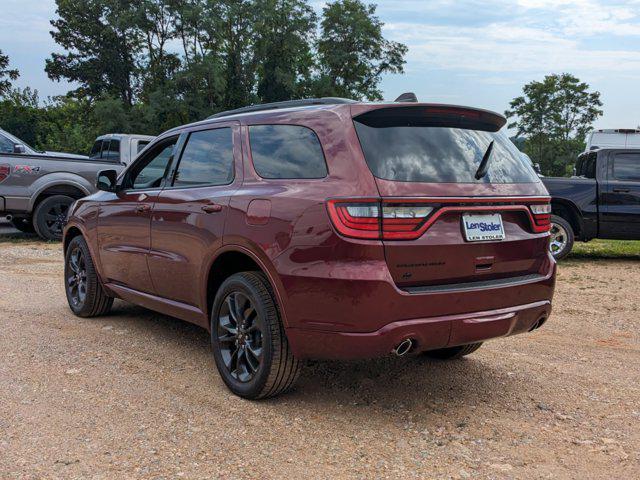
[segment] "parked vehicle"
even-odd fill
[[[640,129],[601,129],[590,132],[587,136],[586,143],[587,144],[586,149],[588,151],[596,149],[609,148],[618,148],[622,149],[633,148],[640,148]]]
[[[25,232],[35,232],[45,240],[60,240],[68,209],[73,201],[96,191],[95,184],[96,173],[108,167],[120,171],[123,167],[116,161],[96,161],[84,156],[52,152],[38,152],[6,132],[0,130],[0,208],[0,215],[10,220],[14,227]]]
[[[284,392],[294,383],[304,359],[349,359],[422,353],[441,359],[458,358],[476,351],[484,340],[535,330],[549,318],[555,280],[555,262],[548,250],[550,207],[548,193],[532,168],[522,160],[517,149],[500,130],[507,122],[502,115],[479,109],[419,103],[365,103],[339,99],[316,99],[250,107],[225,113],[162,133],[119,177],[114,169],[98,174],[100,192],[74,203],[64,237],[66,295],[72,312],[85,318],[107,313],[116,297],[195,323],[210,331],[216,365],[225,383],[237,395],[257,400]]]
[[[569,178],[544,177],[543,181],[552,196],[551,238],[550,249],[556,259],[564,258],[570,253],[575,240],[587,241],[597,238],[623,240],[640,240],[640,150],[628,149],[599,149],[585,152],[577,158],[575,177]]]
[[[108,134],[97,137],[90,153],[90,157],[95,160],[101,160],[119,162],[125,165],[129,165],[135,158],[155,137],[146,135],[132,134]]]
[[[0,154],[9,153],[33,155],[45,155],[57,157],[64,156],[62,157],[81,159],[87,159],[87,155],[81,155],[69,153],[50,151],[38,151],[36,150],[25,142],[10,134],[10,133],[0,129]]]

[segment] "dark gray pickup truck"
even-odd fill
[[[622,149],[604,148],[585,152],[578,157],[575,170],[575,176],[571,178],[560,178],[546,177],[542,179],[552,198],[552,223],[550,249],[553,255],[558,259],[565,257],[571,250],[575,239],[586,241],[596,238],[623,240],[640,240],[640,149]]]
[[[35,232],[44,239],[53,240],[61,238],[63,228],[69,206],[76,200],[96,191],[95,182],[97,172],[104,169],[116,169],[119,173],[124,167],[119,160],[91,159],[85,156],[51,152],[38,152],[6,132],[0,130],[0,215],[6,217],[17,229],[27,232]]]

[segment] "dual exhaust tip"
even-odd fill
[[[392,351],[393,354],[399,357],[402,357],[409,353],[414,347],[415,342],[412,338],[407,338],[397,345]]]

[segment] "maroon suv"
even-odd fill
[[[530,331],[542,325],[550,314],[556,265],[547,248],[551,208],[545,187],[503,132],[504,116],[473,108],[417,103],[366,103],[335,99],[318,99],[250,107],[225,113],[163,133],[116,179],[116,171],[101,171],[96,182],[101,191],[73,204],[64,236],[66,293],[73,313],[86,317],[106,314],[117,297],[209,329],[215,360],[223,380],[235,394],[254,399],[276,395],[291,387],[299,373],[302,359],[354,359],[408,353],[451,359],[474,352],[484,340]]]

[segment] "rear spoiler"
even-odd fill
[[[379,105],[362,113],[353,108],[354,120],[372,127],[417,126],[434,126],[471,129],[493,132],[499,131],[507,122],[505,117],[497,113],[486,110],[459,106],[436,104],[422,104],[418,105],[405,105],[401,106],[395,105]]]

